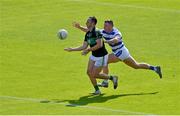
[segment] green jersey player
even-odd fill
[[[86,23],[86,25],[89,31],[88,30],[85,36],[84,42],[82,46],[74,48],[65,48],[65,50],[70,52],[71,51],[83,51],[82,54],[83,55],[85,55],[89,53],[90,52],[92,52],[92,55],[90,56],[87,70],[87,74],[89,77],[95,89],[94,95],[101,94],[101,93],[98,87],[97,83],[96,78],[103,79],[107,79],[112,80],[112,81],[114,85],[114,89],[116,89],[118,85],[118,77],[116,76],[110,76],[104,73],[99,73],[101,72],[103,67],[107,67],[108,57],[108,53],[106,49],[103,41],[102,36],[99,30],[96,30],[96,26],[97,20],[95,17],[89,17]],[[88,49],[88,45],[90,46]]]

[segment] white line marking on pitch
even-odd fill
[[[125,4],[117,4],[105,2],[90,1],[80,0],[65,0],[67,1],[80,2],[91,3],[100,5],[109,6],[124,7],[134,8],[141,9],[154,10],[159,11],[163,11],[175,13],[180,13],[180,10],[172,9],[158,8],[146,6],[131,5]]]
[[[154,114],[139,112],[135,112],[126,110],[116,109],[109,108],[103,107],[90,106],[86,106],[75,104],[60,103],[57,103],[50,100],[44,99],[27,98],[18,97],[12,96],[0,96],[1,101],[3,99],[17,100],[24,101],[29,101],[38,103],[42,103],[42,101],[50,101],[46,103],[53,104],[58,104],[66,106],[75,106],[77,107],[90,109],[101,110],[107,111],[116,112],[127,114],[131,114],[142,115],[152,115]]]

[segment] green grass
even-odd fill
[[[125,110],[133,112],[138,112],[154,114],[180,114],[180,104],[179,100],[180,96],[180,42],[180,0],[123,0],[119,1],[115,0],[101,0],[86,2],[85,0],[81,0],[74,2],[70,0],[0,0],[0,114],[131,114],[126,113],[101,109],[93,109],[94,107],[107,108],[119,110]],[[104,20],[109,18],[114,20],[116,27],[120,29],[123,35],[123,39],[131,54],[139,61],[147,62],[156,65],[161,65],[164,77],[161,81],[156,74],[150,71],[132,69],[122,63],[110,64],[110,73],[119,75],[121,77],[119,81],[119,87],[116,91],[112,89],[112,85],[107,89],[101,89],[104,94],[103,96],[89,97],[88,94],[94,90],[86,74],[88,56],[81,56],[80,52],[72,53],[68,53],[63,50],[65,47],[81,45],[85,34],[75,29],[71,25],[73,21],[78,21],[82,24],[84,24],[88,16],[96,16],[99,22],[97,27],[102,28]],[[3,98],[1,96],[11,96],[23,98],[46,99],[56,103],[46,103],[34,102],[30,100],[19,100]],[[67,40],[62,41],[57,39],[56,34],[60,28],[64,28],[68,30],[69,36]],[[84,107],[69,107],[60,103],[71,104],[80,104]],[[111,53],[109,46],[106,46],[109,50]]]

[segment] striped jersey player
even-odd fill
[[[125,60],[126,58],[130,57],[129,51],[128,50],[125,46],[122,40],[122,35],[120,31],[118,31],[118,29],[114,27],[112,31],[112,32],[109,33],[104,30],[105,29],[101,30],[101,32],[103,36],[106,41],[105,42],[109,44],[109,45],[112,49],[113,54],[121,60]],[[115,37],[117,40],[117,42],[116,43],[112,42],[111,42]]]

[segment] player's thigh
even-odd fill
[[[92,73],[95,62],[96,61],[94,61],[90,59],[89,60],[88,62],[87,73],[89,75],[93,74]]]
[[[94,66],[92,70],[92,75],[93,77],[97,77],[99,75],[103,68],[102,66],[100,67]]]
[[[111,63],[115,63],[121,61],[121,60],[112,53],[108,55],[108,64]]]
[[[123,61],[126,65],[136,68],[137,64],[136,60],[131,56],[130,57],[126,59]]]

